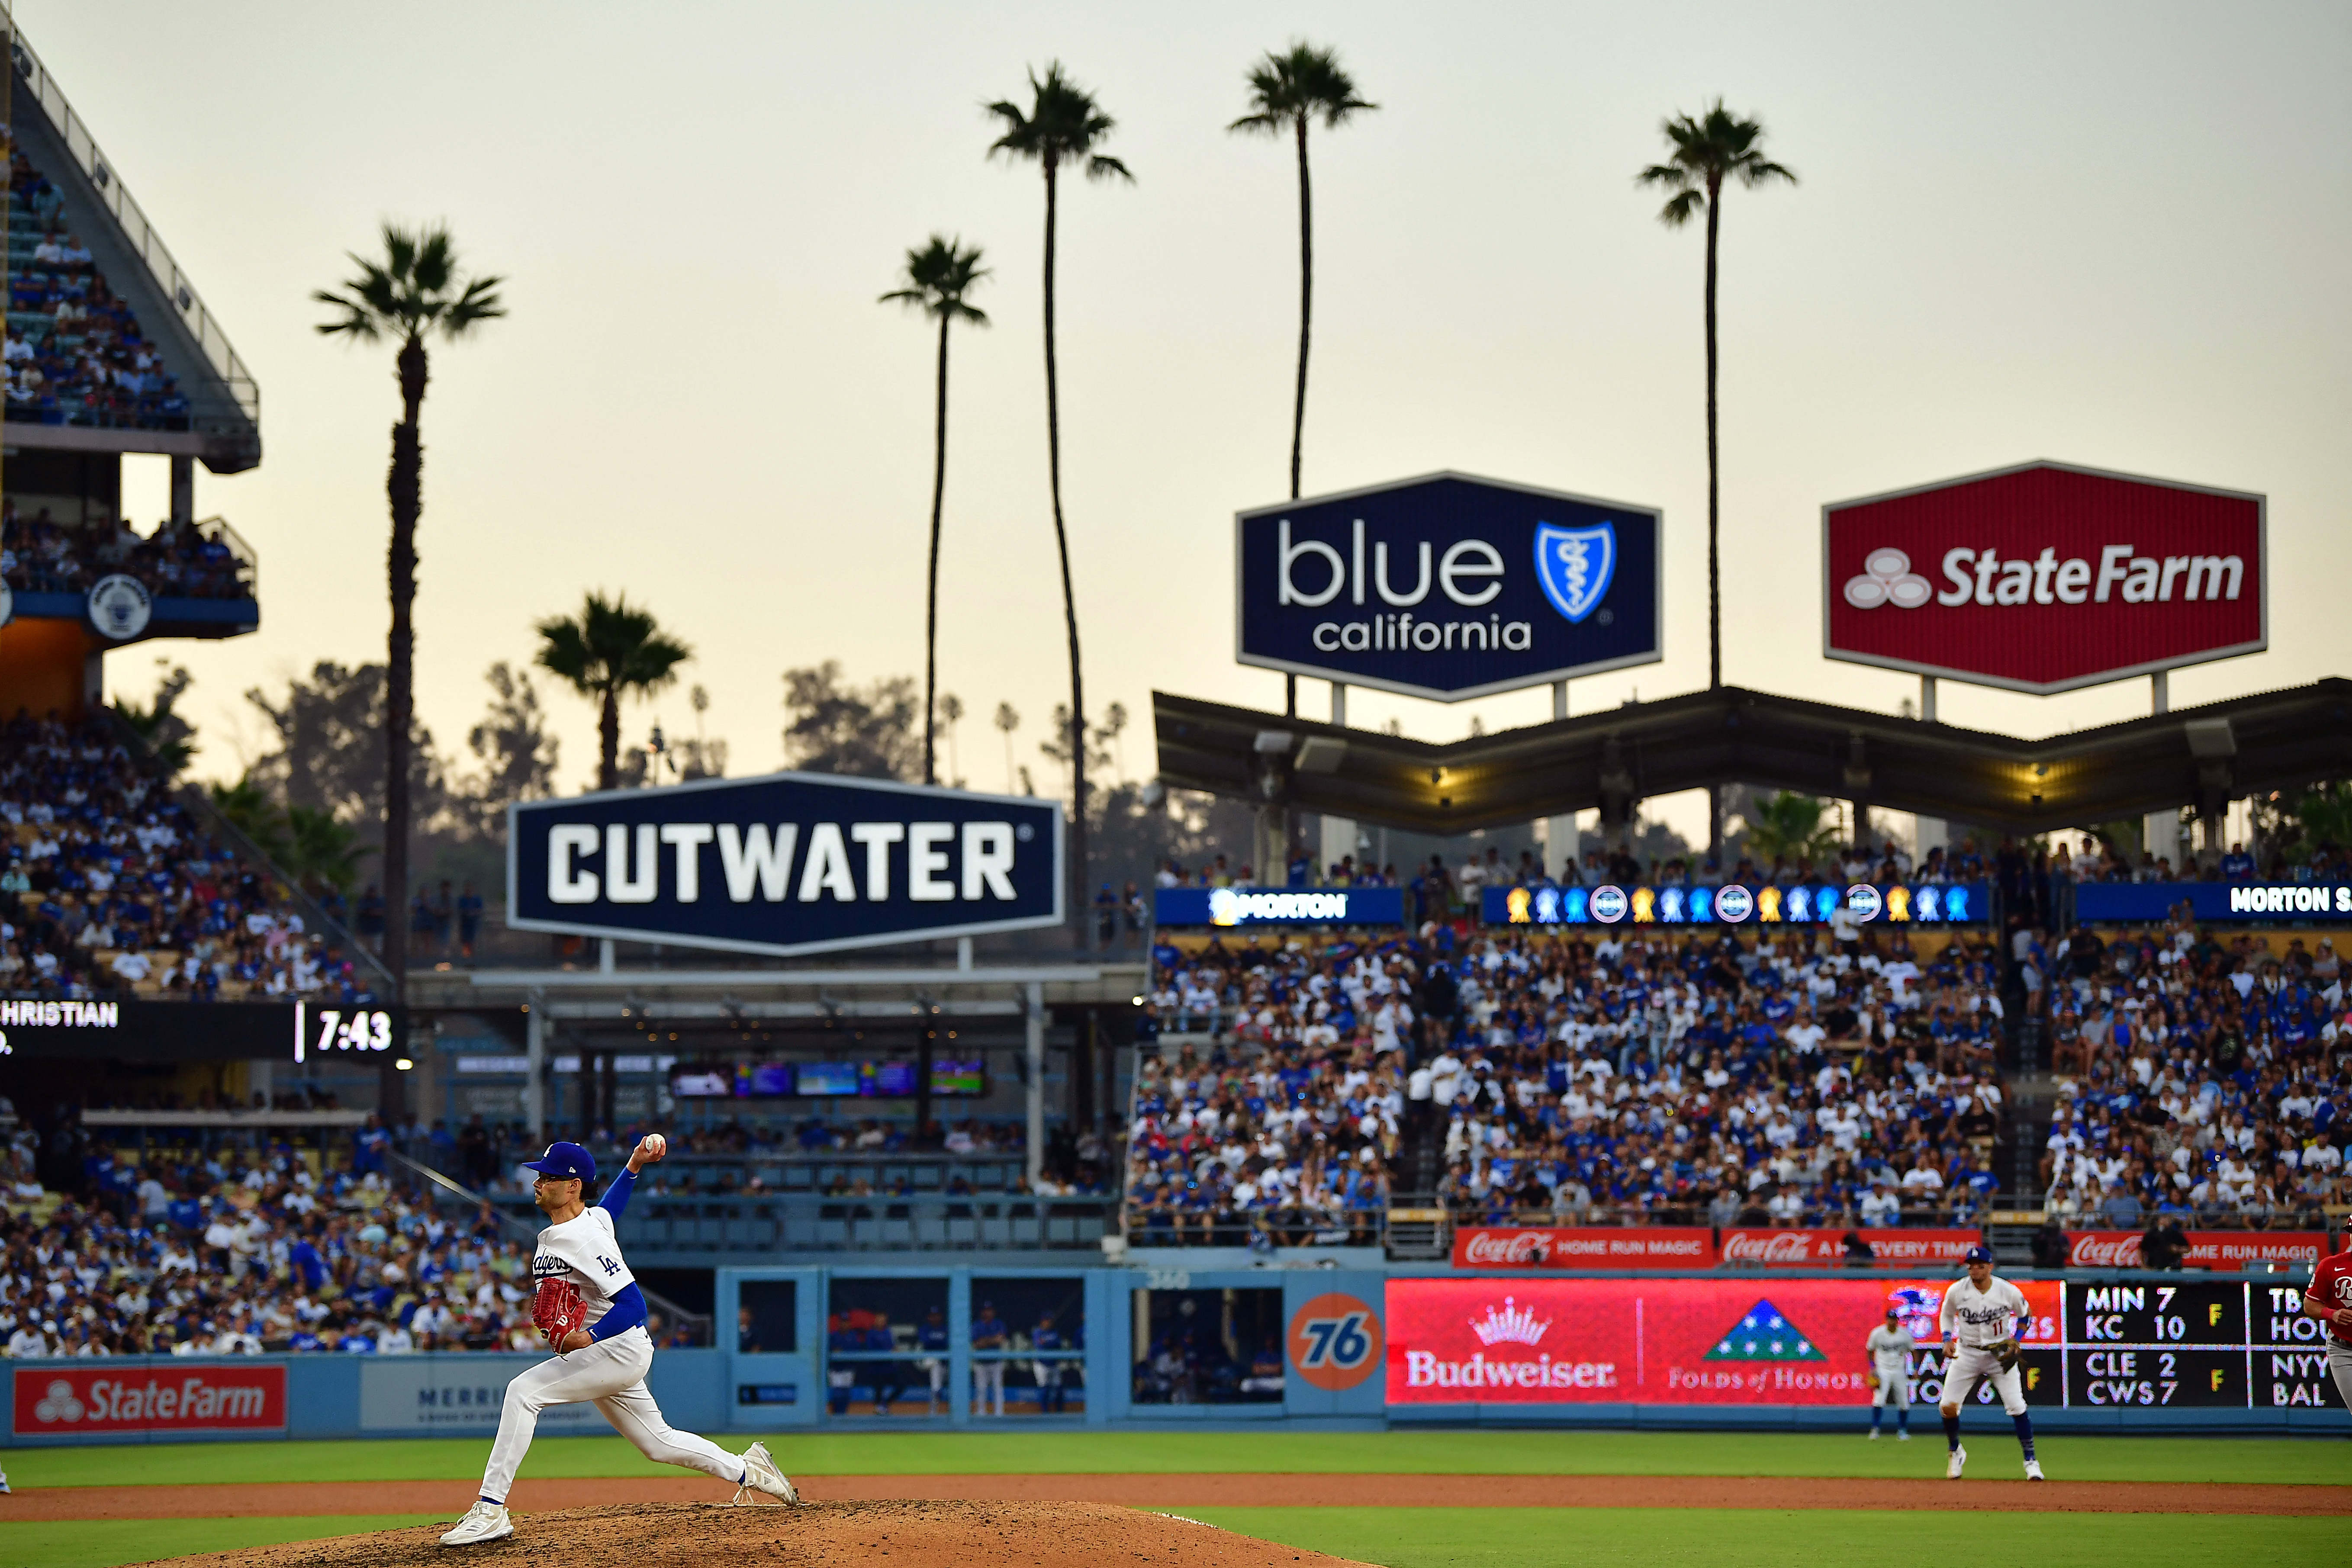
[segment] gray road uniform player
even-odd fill
[[[1865,1350],[1871,1360],[1874,1386],[1871,1413],[1870,1437],[1874,1440],[1881,1437],[1883,1412],[1892,1406],[1896,1412],[1898,1440],[1909,1440],[1907,1426],[1911,1397],[1907,1358],[1916,1346],[1912,1335],[1901,1326],[1898,1311],[1890,1305],[1884,1322],[1866,1336]]]
[[[2030,1308],[2020,1290],[1992,1274],[1990,1250],[1979,1245],[1967,1254],[1967,1276],[1946,1290],[1939,1317],[1947,1364],[1941,1414],[1948,1445],[1948,1479],[1960,1479],[1968,1455],[1960,1441],[1960,1410],[1980,1382],[1990,1381],[2011,1419],[2023,1454],[2027,1479],[2043,1480],[2022,1390],[2023,1370],[2018,1359],[2017,1338],[2020,1325],[2030,1318]]]
[[[507,1387],[500,1421],[478,1500],[441,1542],[458,1547],[502,1539],[514,1533],[505,1502],[531,1441],[540,1412],[559,1404],[593,1403],[615,1429],[654,1460],[698,1469],[735,1487],[796,1501],[797,1492],[758,1443],[740,1458],[695,1434],[678,1432],[667,1425],[644,1382],[655,1353],[646,1327],[646,1305],[616,1241],[614,1222],[625,1207],[640,1166],[666,1154],[666,1140],[654,1134],[642,1141],[595,1207],[583,1207],[581,1194],[596,1175],[593,1156],[577,1144],[557,1143],[528,1167],[539,1174],[533,1197],[551,1223],[540,1234],[533,1262],[533,1279],[542,1291],[562,1281],[576,1288],[586,1305],[585,1322],[551,1345],[558,1355],[517,1375]]]

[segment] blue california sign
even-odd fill
[[[791,772],[738,780],[717,780],[520,803],[509,808],[508,924],[522,929],[777,955],[814,953],[915,939],[1055,925],[1062,923],[1063,817],[1056,802],[833,775]]]
[[[1241,663],[1441,700],[1458,700],[1648,662],[1661,658],[1660,513],[1652,508],[1448,473],[1243,512],[1236,517],[1237,658]]]

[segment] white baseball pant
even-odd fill
[[[992,1414],[1001,1417],[1003,1414],[1005,1362],[1000,1360],[975,1360],[972,1364],[974,1385],[972,1414],[984,1414],[992,1390],[994,1406]]]
[[[2328,1364],[2336,1386],[2347,1410],[2352,1410],[2352,1347],[2330,1341],[2328,1352]]]
[[[613,1427],[654,1461],[698,1469],[730,1485],[740,1483],[747,1470],[741,1459],[696,1434],[677,1432],[666,1421],[643,1382],[655,1351],[642,1327],[547,1361],[519,1375],[508,1385],[499,1429],[479,1495],[503,1503],[532,1439],[540,1412],[557,1404],[593,1403]]]
[[[1872,1399],[1873,1405],[1893,1408],[1907,1408],[1912,1402],[1909,1377],[1904,1371],[1889,1374],[1881,1372],[1880,1384]]]
[[[2028,1408],[2022,1394],[2023,1362],[2010,1371],[2002,1371],[1999,1358],[1989,1351],[1963,1345],[1957,1350],[1947,1369],[1942,1405],[1953,1407],[1963,1407],[1980,1380],[1989,1381],[2000,1397],[2006,1413],[2012,1416],[2025,1414]]]

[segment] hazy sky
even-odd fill
[[[1632,175],[1660,152],[1659,119],[1718,94],[1767,121],[1769,147],[1803,182],[1726,201],[1722,314],[1727,680],[1891,711],[1916,682],[1819,658],[1821,503],[2042,456],[2268,494],[2273,559],[2272,653],[2175,674],[2176,706],[2352,670],[2347,255],[2352,248],[2352,10],[2334,5],[1723,6],[466,5],[169,6],[113,0],[17,0],[17,18],[232,336],[263,388],[264,465],[244,477],[198,476],[198,515],[226,514],[262,554],[263,630],[226,644],[156,643],[110,659],[110,689],[143,696],[159,653],[193,668],[205,773],[233,775],[260,730],[239,694],[323,659],[381,659],[391,356],[317,337],[309,289],[337,281],[383,217],[449,220],[472,264],[506,275],[512,318],[433,360],[417,623],[420,707],[443,746],[461,748],[492,659],[528,660],[531,622],[597,587],[627,591],[690,642],[739,774],[779,765],[782,669],[837,657],[855,679],[919,671],[934,341],[923,322],[877,304],[907,248],[939,229],[986,246],[992,328],[956,340],[940,647],[943,686],[964,697],[961,768],[977,787],[1004,787],[999,700],[1023,713],[1019,753],[1051,788],[1036,743],[1066,684],[1045,484],[1036,172],[988,162],[987,99],[1024,94],[1024,68],[1057,57],[1101,98],[1138,183],[1065,186],[1060,284],[1066,489],[1092,701],[1131,710],[1126,770],[1148,773],[1152,688],[1279,708],[1281,678],[1232,663],[1231,515],[1285,495],[1297,295],[1296,176],[1286,146],[1228,135],[1252,58],[1297,37],[1336,47],[1379,112],[1315,141],[1318,314],[1304,471],[1309,495],[1449,467],[1664,507],[1668,544],[1667,661],[1574,685],[1575,712],[1699,686],[1706,670],[1699,232],[1664,230]],[[2146,712],[2145,681],[2048,699],[1945,686],[1949,721],[2036,734]],[[1349,716],[1439,739],[1549,716],[1542,692],[1448,707],[1360,692]],[[593,770],[593,716],[557,694],[567,788]],[[132,461],[131,507],[143,527],[163,509],[161,460]],[[691,729],[683,687],[625,726]]]

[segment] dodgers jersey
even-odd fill
[[[2014,1324],[2030,1317],[2030,1309],[2022,1294],[2012,1283],[1994,1275],[1981,1291],[1965,1276],[1947,1289],[1940,1312],[1940,1332],[1965,1348],[1982,1348],[2015,1335]]]
[[[1905,1375],[1909,1353],[1915,1348],[1915,1342],[1908,1333],[1900,1329],[1890,1329],[1882,1324],[1872,1330],[1866,1340],[1866,1349],[1872,1359],[1874,1369],[1883,1379]]]
[[[540,1233],[532,1270],[534,1280],[567,1279],[579,1289],[587,1306],[586,1325],[593,1327],[611,1307],[613,1297],[635,1282],[615,1239],[613,1216],[602,1207],[591,1206],[572,1219],[543,1228]]]

